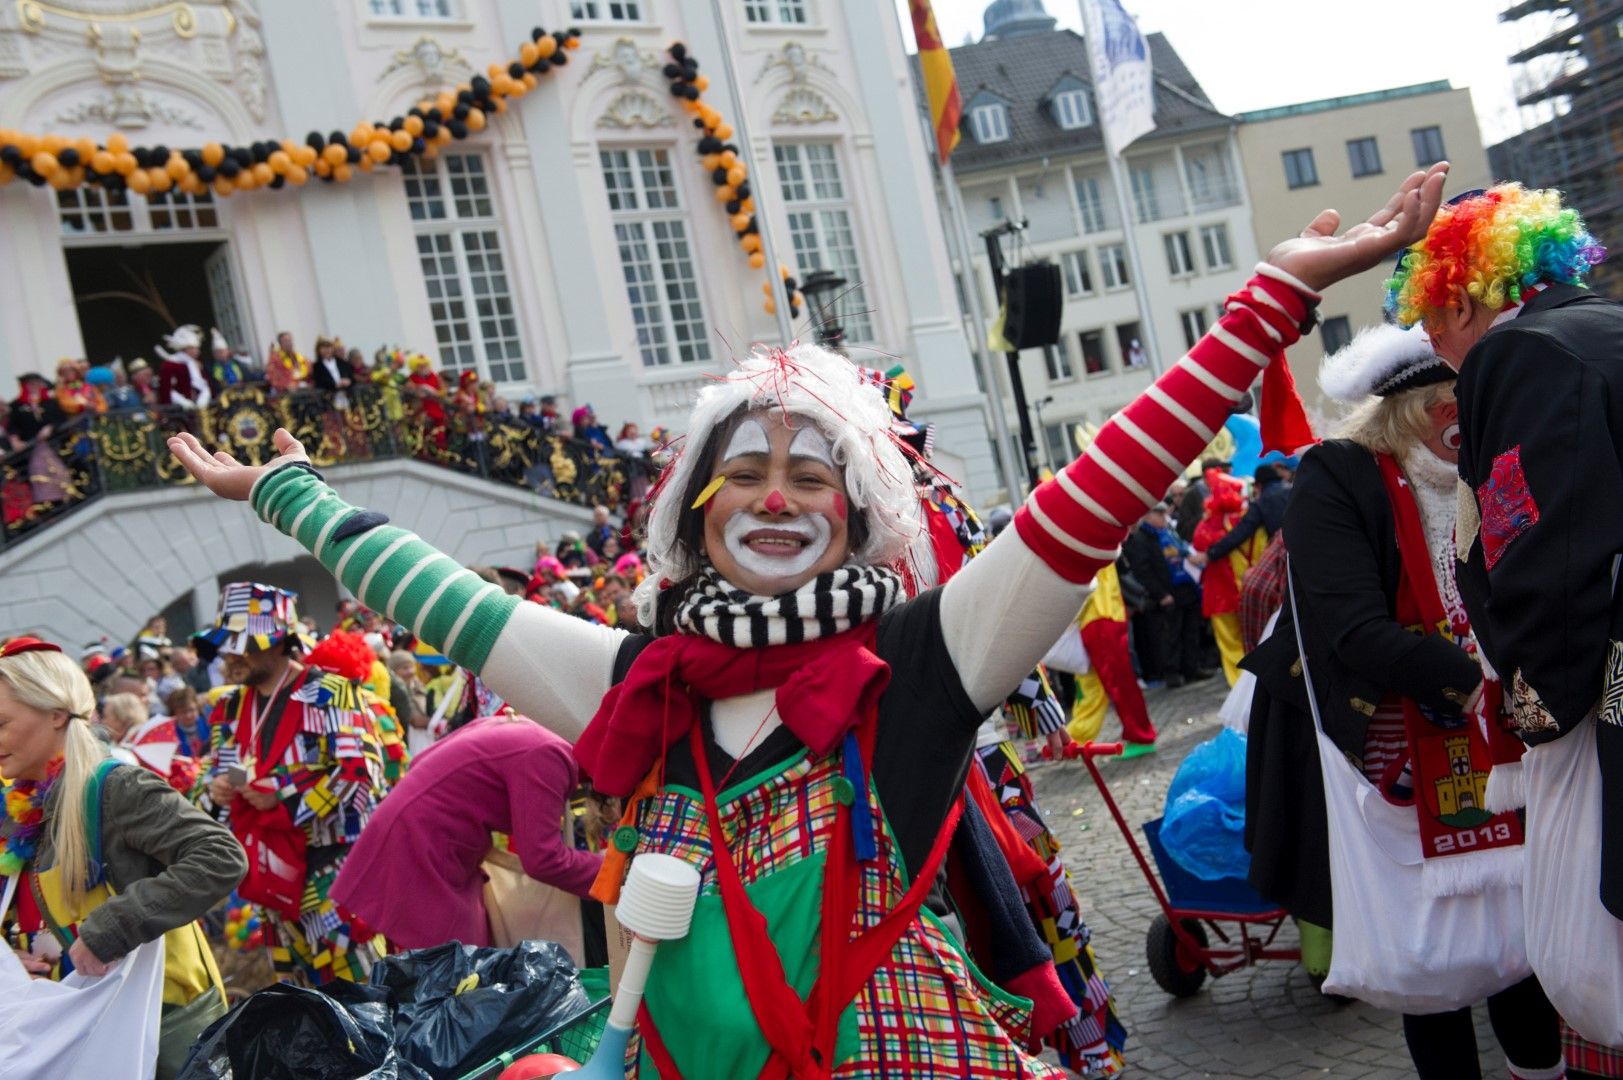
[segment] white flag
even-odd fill
[[[1087,46],[1101,124],[1108,149],[1118,155],[1137,138],[1154,129],[1152,71],[1148,45],[1132,17],[1125,12],[1120,0],[1081,0]]]

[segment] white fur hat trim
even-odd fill
[[[1362,329],[1348,345],[1324,359],[1319,372],[1319,385],[1330,399],[1345,403],[1358,403],[1373,394],[1385,392],[1398,380],[1412,376],[1420,369],[1444,365],[1444,361],[1436,356],[1425,333],[1419,329],[1404,329],[1384,323]]]

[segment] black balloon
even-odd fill
[[[669,54],[679,62],[686,56],[686,46],[681,42],[674,42],[669,49]]]
[[[150,152],[151,158],[156,166],[162,166],[168,159],[171,155],[170,149],[163,145],[159,145],[152,148]]]
[[[252,153],[250,149],[245,147],[236,147],[227,151],[228,157],[235,159],[238,165],[242,167],[249,167],[254,163]]]
[[[109,191],[114,191],[123,190],[126,186],[125,178],[121,175],[116,173],[111,173],[100,177],[99,181],[104,188]]]
[[[460,119],[453,119],[447,125],[454,138],[459,140],[467,138],[468,132],[468,127],[464,120]]]
[[[691,84],[682,84],[683,95],[689,100],[697,101],[700,96],[700,92],[697,87]]]
[[[750,182],[746,180],[737,186],[737,192],[740,199],[749,198],[751,190]]]
[[[712,135],[707,135],[698,142],[698,151],[702,154],[719,154],[723,148],[721,140]],[[702,124],[702,119],[695,122]]]
[[[670,92],[672,96],[681,97],[685,97],[685,91],[686,87],[682,83],[673,81],[670,85]]]
[[[453,109],[453,121],[465,121],[471,110],[470,104],[460,103]]]
[[[362,151],[359,147],[347,146],[346,156],[348,163],[353,164],[358,163],[363,155]]]
[[[272,189],[280,190],[286,185],[286,179],[284,175],[276,174],[268,186]]]
[[[194,172],[202,182],[207,183],[211,182],[215,179],[217,172],[216,167],[205,165],[194,166]]]
[[[57,159],[62,166],[70,168],[77,166],[80,162],[80,156],[78,150],[72,147],[68,147],[61,150],[57,155]]]
[[[307,135],[306,144],[319,152],[325,145],[323,137],[319,131],[312,131]]]
[[[551,63],[555,65],[566,65],[569,61],[568,53],[561,47],[551,58]]]
[[[458,91],[456,98],[457,102],[463,105],[471,104],[474,96],[470,89],[463,89]]]
[[[388,127],[390,131],[395,131],[402,130],[404,126],[404,117],[397,116],[390,120]]]
[[[676,79],[680,77],[682,73],[682,69],[680,65],[676,63],[669,63],[664,66],[662,70],[663,75],[668,79]]]
[[[521,79],[525,72],[525,69],[522,63],[518,61],[512,61],[508,67],[508,74],[515,79]]]
[[[719,166],[711,173],[713,185],[720,186],[727,184],[728,180],[728,169]]]
[[[409,153],[416,155],[421,155],[426,151],[427,145],[426,141],[420,136],[413,138]]]
[[[550,70],[552,63],[548,59],[540,58],[532,66],[530,70],[538,74],[543,74]]]
[[[726,210],[729,215],[733,215],[739,213],[743,207],[740,199],[736,198],[728,201],[725,205]]]
[[[537,26],[532,29],[531,36],[531,40],[534,42],[538,42],[543,37],[547,35],[543,28]]]
[[[346,135],[342,132],[338,130],[333,130],[328,137],[328,142],[334,144],[345,146],[349,145]]]
[[[491,85],[488,79],[481,75],[476,75],[469,83],[472,94],[480,96],[487,95],[491,89]]]
[[[429,109],[424,115],[425,121],[430,120],[441,124],[445,119],[443,111],[436,106]]]
[[[233,156],[226,156],[220,163],[218,167],[219,174],[229,179],[237,176],[242,168],[239,162]]]
[[[439,122],[435,120],[425,120],[423,127],[423,135],[425,139],[436,137],[441,126]]]
[[[798,290],[798,284],[796,279],[792,276],[784,279],[784,286],[787,292],[793,293]]]
[[[13,144],[0,145],[0,161],[15,168],[23,162],[23,156],[19,147]]]
[[[702,118],[694,118],[692,123],[695,128],[700,130],[704,130],[706,126]]]
[[[196,149],[190,149],[182,151],[182,157],[191,167],[194,172],[203,165],[201,151]]]
[[[252,145],[254,163],[262,163],[267,161],[271,153],[275,152],[280,148],[276,143],[268,141],[260,141]],[[162,158],[157,159],[160,163]]]

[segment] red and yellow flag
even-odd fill
[[[962,113],[961,101],[950,54],[941,40],[930,0],[908,0],[923,77],[926,89],[939,162],[944,164],[960,139],[959,127]]]

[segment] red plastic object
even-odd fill
[[[1089,759],[1100,757],[1107,757],[1118,756],[1122,754],[1124,747],[1122,742],[1106,743],[1095,743],[1090,741],[1082,746],[1080,750],[1080,756]]]
[[[581,1068],[580,1064],[565,1056],[557,1054],[545,1053],[528,1055],[518,1059],[499,1074],[498,1080],[542,1080],[564,1072]]]

